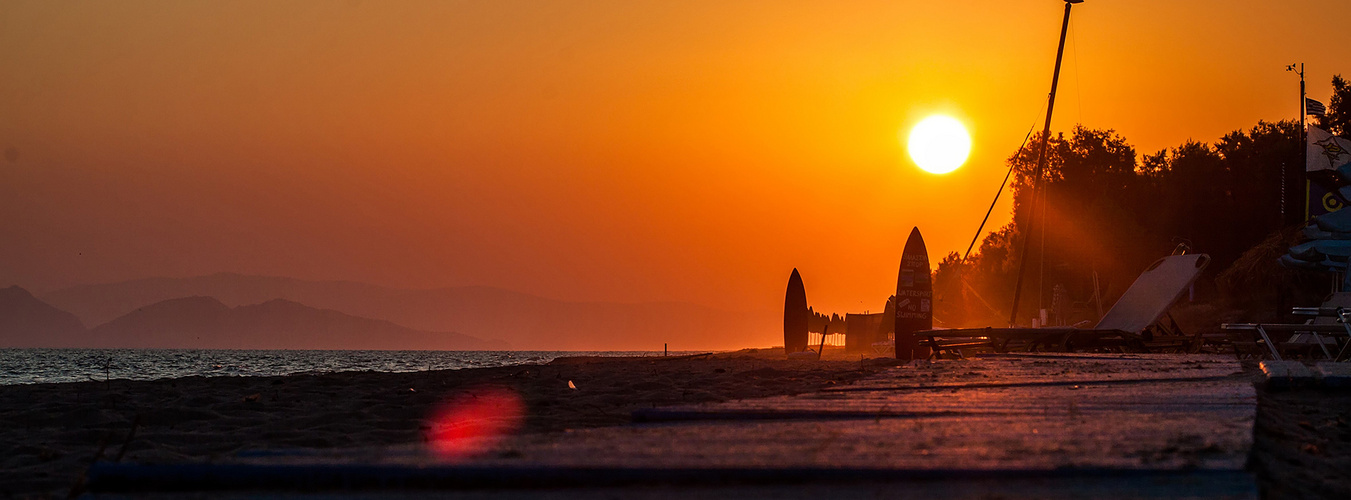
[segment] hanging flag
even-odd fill
[[[1340,193],[1328,189],[1322,184],[1309,182],[1307,188],[1307,200],[1306,219],[1319,216],[1338,211],[1345,208],[1345,204],[1340,200],[1343,198]]]
[[[1306,111],[1308,115],[1325,115],[1326,109],[1322,103],[1316,100],[1309,98],[1305,98]]]
[[[1351,203],[1351,144],[1351,139],[1338,137],[1323,129],[1309,125],[1307,134],[1306,153],[1306,173],[1310,183],[1308,195],[1308,215],[1315,216],[1338,210]]]
[[[1351,139],[1342,138],[1333,135],[1327,131],[1315,126],[1309,126],[1307,137],[1306,171],[1312,174],[1326,172],[1330,175],[1334,175],[1345,180],[1345,184],[1351,184]]]

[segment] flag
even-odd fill
[[[1306,220],[1310,217],[1314,217],[1323,215],[1341,210],[1346,206],[1341,200],[1343,196],[1334,190],[1330,190],[1322,184],[1311,181],[1307,183],[1306,201],[1307,205],[1306,210]]]
[[[1308,115],[1325,115],[1326,109],[1322,103],[1316,100],[1308,98],[1305,98],[1306,111]]]
[[[1344,178],[1347,184],[1351,184],[1351,139],[1338,137],[1323,129],[1313,126],[1309,126],[1307,136],[1306,171],[1311,174],[1316,173],[1334,175]]]
[[[1338,210],[1351,203],[1351,140],[1335,136],[1323,129],[1309,125],[1307,134],[1306,153],[1306,172],[1309,183],[1307,195],[1308,215],[1317,215]]]

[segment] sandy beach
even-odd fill
[[[871,372],[870,366],[887,366],[895,360],[786,361],[772,350],[748,351],[693,358],[563,358],[541,365],[403,373],[356,372],[275,377],[194,377],[149,381],[113,381],[9,386],[0,387],[0,441],[6,449],[0,468],[0,494],[13,497],[65,497],[97,454],[108,460],[163,463],[226,456],[244,450],[356,447],[423,442],[429,416],[439,405],[466,391],[487,386],[502,387],[518,392],[527,405],[521,433],[545,433],[629,423],[631,411],[644,407],[792,394],[852,381]]]
[[[479,387],[501,387],[517,392],[527,405],[521,432],[538,434],[628,424],[631,412],[639,408],[793,394],[848,384],[896,363],[894,359],[846,359],[841,355],[822,361],[789,361],[773,350],[748,350],[700,357],[658,358],[560,358],[548,364],[407,373],[360,372],[276,377],[195,377],[150,381],[113,381],[0,387],[0,439],[6,451],[0,470],[1,495],[17,498],[56,498],[78,489],[82,473],[97,455],[103,460],[154,463],[210,460],[244,451],[286,449],[321,449],[423,443],[431,414],[444,401]],[[1267,498],[1344,498],[1351,493],[1346,471],[1351,462],[1351,395],[1304,390],[1260,391],[1255,447],[1249,462]]]

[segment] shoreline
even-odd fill
[[[0,364],[9,370],[0,374],[0,386],[116,380],[144,381],[195,376],[271,376],[310,375],[356,371],[369,371],[399,373],[546,363],[556,358],[583,355],[602,357],[661,357],[662,351],[430,351],[294,350],[49,348],[0,348]],[[698,353],[707,351],[673,351],[673,355]]]

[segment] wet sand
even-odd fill
[[[444,401],[484,385],[509,388],[523,397],[527,410],[521,433],[548,433],[629,423],[632,410],[667,405],[795,394],[853,382],[896,361],[833,355],[823,362],[782,360],[780,351],[750,350],[698,358],[563,358],[544,365],[404,373],[361,372],[273,377],[193,377],[169,380],[92,382],[0,387],[0,496],[46,498],[67,496],[93,458],[151,463],[210,460],[248,450],[317,449],[405,444],[424,442],[428,417]],[[1301,389],[1274,392],[1261,389],[1251,465],[1266,498],[1351,498],[1351,393]]]

